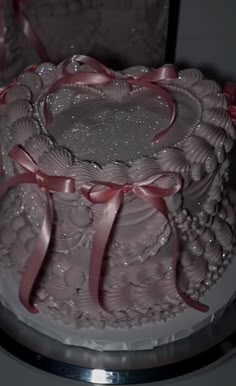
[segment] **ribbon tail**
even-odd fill
[[[90,66],[96,70],[99,73],[107,75],[111,75],[111,73],[109,69],[104,65],[95,59],[85,55],[80,55],[76,57],[76,60],[81,63],[86,64]]]
[[[32,254],[27,262],[26,267],[21,280],[19,293],[20,301],[29,312],[34,313],[38,312],[37,308],[31,305],[31,295],[34,288],[35,283],[38,277],[45,259],[48,248],[50,241],[52,229],[53,219],[53,204],[52,199],[49,192],[45,191],[47,200],[45,216],[43,222],[41,230]]]
[[[173,65],[164,65],[159,68],[143,74],[139,79],[143,81],[154,83],[158,83],[159,82],[178,78],[178,73],[176,67]]]
[[[168,222],[168,209],[164,199],[162,197],[146,196],[141,192],[143,191],[138,191],[141,189],[136,189],[135,193],[137,197],[138,197],[145,201],[151,205],[159,211],[166,219]]]
[[[185,293],[181,290],[177,283],[176,284],[176,288],[179,295],[187,305],[194,309],[203,313],[205,313],[209,311],[209,306],[206,305],[198,301],[191,298]]]
[[[49,57],[47,52],[44,46],[36,33],[30,24],[30,23],[27,18],[23,11],[17,10],[17,15],[22,29],[25,35],[30,42],[31,44],[37,52],[42,62],[47,62],[49,61]]]
[[[178,237],[176,233],[175,235],[174,249],[173,256],[173,267],[175,274],[175,284],[177,292],[179,295],[187,305],[196,310],[204,313],[209,311],[209,307],[206,305],[198,301],[193,299],[183,292],[179,285],[178,280],[178,273],[179,253],[179,248]]]
[[[9,189],[16,186],[16,185],[20,184],[35,183],[35,176],[31,173],[27,172],[19,175],[17,175],[4,182],[3,183],[1,187],[0,185],[0,193],[4,193]]]
[[[153,91],[163,98],[167,104],[170,111],[170,122],[167,128],[163,130],[160,134],[158,134],[154,137],[152,141],[155,142],[159,141],[164,135],[166,135],[173,123],[175,119],[176,113],[176,106],[174,101],[169,91],[165,89],[157,84],[155,84],[137,79],[128,79],[128,83],[133,84],[138,86],[142,86]]]
[[[206,312],[210,309],[209,308],[208,306],[203,304],[198,301],[191,298],[185,293],[182,291],[178,283],[178,272],[179,252],[179,248],[178,237],[175,230],[175,238],[173,256],[173,267],[175,275],[175,285],[177,292],[179,295],[188,306],[202,312]],[[136,195],[149,203],[159,211],[166,219],[170,224],[170,222],[168,218],[168,210],[165,202],[163,198],[160,197],[146,196],[143,194],[142,190],[136,189],[135,193]]]
[[[91,297],[97,306],[103,309],[105,308],[101,303],[99,295],[100,279],[102,271],[103,262],[104,256],[111,231],[121,204],[123,200],[123,191],[118,191],[109,202],[106,207],[102,218],[99,224],[95,234],[92,248],[90,264],[89,285]]]

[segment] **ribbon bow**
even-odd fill
[[[102,269],[104,256],[112,231],[116,218],[126,194],[132,194],[148,203],[155,208],[169,221],[168,216],[168,210],[164,198],[169,197],[179,192],[182,186],[182,181],[179,175],[172,173],[165,173],[157,176],[153,176],[146,180],[131,184],[120,185],[105,181],[95,181],[84,184],[81,188],[81,192],[85,198],[94,204],[104,204],[106,205],[101,219],[96,230],[94,237],[91,254],[90,265],[89,283],[90,293],[96,305],[103,308],[99,297],[100,280]],[[179,288],[177,280],[177,271],[179,248],[176,244],[173,259],[173,267],[175,271],[175,281],[177,292],[188,305],[203,312],[208,311],[208,307],[190,298]],[[168,188],[163,188],[158,185],[162,178],[168,176],[173,177],[173,185]]]
[[[32,46],[36,51],[40,57],[41,61],[49,61],[49,57],[47,52],[37,34],[31,25],[23,9],[24,4],[30,3],[30,0],[13,0],[13,8],[15,16],[19,23],[23,32],[28,40]],[[0,1],[0,70],[2,71],[6,69],[7,65],[7,56],[5,43],[4,30],[5,29],[4,22],[4,10],[3,1]]]
[[[81,63],[86,64],[97,72],[88,72],[68,73],[67,68],[68,61],[64,61],[63,72],[64,76],[54,83],[48,91],[48,95],[56,91],[62,87],[68,85],[104,85],[111,82],[112,80],[116,79],[116,75],[108,68],[93,58],[83,55],[81,55],[72,57],[77,61]],[[166,102],[169,108],[170,114],[170,121],[168,127],[154,137],[153,141],[158,141],[170,128],[174,121],[176,113],[176,109],[174,101],[169,91],[162,87],[163,81],[177,78],[177,73],[176,68],[172,65],[167,65],[144,74],[133,76],[129,76],[123,79],[127,81],[130,85],[145,87],[153,91],[162,97]],[[51,122],[51,116],[48,110],[46,101],[44,107],[44,112],[46,123]]]
[[[45,258],[50,241],[52,231],[53,219],[53,202],[51,196],[51,192],[72,193],[76,192],[74,180],[75,179],[61,176],[50,176],[40,170],[28,153],[18,146],[16,146],[10,151],[9,156],[27,171],[26,172],[13,177],[6,181],[0,188],[0,192],[5,192],[10,188],[20,184],[35,184],[45,192],[46,200],[46,206],[45,213],[40,233],[38,237],[32,253],[27,263],[25,271],[22,276],[19,293],[20,300],[29,312],[34,313],[38,312],[38,310],[30,304],[30,300],[31,294],[40,271]]]

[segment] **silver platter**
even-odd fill
[[[170,379],[186,374],[204,367],[217,360],[232,351],[236,345],[236,302],[234,302],[220,319],[188,338],[150,350],[141,351],[103,352],[97,352],[92,350],[64,345],[37,332],[16,319],[9,311],[0,306],[0,343],[3,348],[21,360],[42,370],[64,377],[79,381],[104,384],[127,384],[153,382]]]

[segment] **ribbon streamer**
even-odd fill
[[[175,194],[182,188],[182,181],[179,175],[172,173],[165,173],[158,176],[154,176],[146,180],[131,184],[121,185],[103,181],[94,181],[84,184],[81,188],[81,193],[90,201],[95,204],[106,204],[103,216],[96,230],[91,255],[89,283],[91,295],[97,305],[102,308],[99,296],[100,279],[102,270],[104,254],[118,213],[126,194],[132,194],[147,202],[156,209],[169,221],[167,208],[164,198]],[[41,231],[32,254],[28,261],[20,286],[20,299],[23,305],[31,312],[38,312],[30,303],[31,294],[45,258],[50,241],[53,222],[53,204],[51,196],[51,192],[75,193],[75,184],[72,178],[53,176],[49,176],[40,170],[31,157],[17,145],[8,155],[25,169],[26,173],[18,175],[5,182],[0,188],[0,192],[4,192],[15,185],[28,183],[35,184],[45,192],[46,198],[46,209]],[[168,104],[171,116],[169,126],[162,133],[155,136],[154,141],[158,141],[170,128],[174,121],[176,112],[175,104],[169,92],[162,87],[162,80],[176,79],[177,75],[174,66],[167,66],[138,76],[125,78],[129,84],[148,88],[164,98]],[[74,74],[67,73],[64,65],[65,76],[57,81],[49,90],[49,94],[63,86],[73,84],[102,85],[110,82],[117,77],[107,67],[95,60],[86,56],[76,57],[81,63],[88,64],[98,72],[82,72]],[[179,246],[177,240],[173,258],[173,267],[175,274],[175,283],[177,291],[186,304],[202,312],[208,311],[208,307],[188,297],[178,285],[177,274],[179,255]],[[175,184],[166,190],[158,185],[158,180],[169,175],[173,176]],[[4,101],[7,89],[0,95],[0,101]],[[47,112],[47,102],[44,106],[46,119],[50,118]]]
[[[99,296],[100,279],[102,270],[104,256],[112,231],[115,220],[126,194],[133,194],[137,197],[147,202],[156,209],[169,221],[168,216],[168,210],[164,198],[169,197],[177,193],[182,188],[182,181],[179,175],[172,173],[164,173],[136,183],[123,185],[115,184],[111,182],[101,181],[94,181],[84,184],[81,188],[81,193],[88,200],[95,204],[105,204],[106,206],[101,220],[95,233],[91,255],[89,280],[90,292],[93,299],[98,306],[102,307]],[[40,233],[37,239],[32,253],[28,261],[20,283],[19,296],[22,303],[27,310],[33,314],[39,311],[30,303],[31,295],[45,259],[51,237],[53,222],[53,204],[51,193],[55,192],[68,193],[73,193],[76,191],[74,179],[61,176],[50,176],[40,170],[29,154],[19,146],[15,146],[9,154],[9,157],[16,161],[26,172],[15,176],[4,182],[0,188],[0,192],[6,192],[7,190],[20,184],[34,184],[44,191],[46,198],[46,206],[45,213]],[[179,246],[177,240],[173,256],[173,267],[175,274],[175,283],[177,291],[186,304],[200,311],[204,312],[208,311],[208,307],[190,298],[179,288],[177,278],[177,273],[179,254]],[[172,176],[174,180],[174,184],[169,188],[163,188],[158,185],[158,181],[167,176]]]
[[[13,9],[15,16],[19,23],[23,32],[30,43],[34,49],[35,49],[39,56],[41,61],[45,62],[49,61],[49,57],[47,52],[39,37],[36,32],[31,25],[23,9],[24,5],[31,2],[31,0],[13,0]],[[4,31],[5,27],[4,22],[4,7],[3,2],[4,1],[0,0],[0,70],[2,71],[6,70],[7,66],[7,55],[5,41],[5,35]]]
[[[45,48],[36,32],[30,23],[23,9],[22,5],[26,4],[31,2],[31,0],[15,0],[14,2],[16,17],[17,15],[18,20],[23,32],[28,40],[39,56],[39,57],[42,62],[46,62],[50,61],[46,48]]]
[[[104,308],[99,296],[100,280],[103,264],[104,257],[109,240],[112,233],[112,229],[126,194],[133,194],[137,197],[147,202],[163,215],[169,223],[168,210],[164,198],[169,197],[177,193],[182,188],[182,181],[179,175],[172,173],[165,173],[158,176],[153,176],[146,180],[131,184],[121,185],[105,181],[95,181],[84,184],[81,188],[81,192],[85,198],[94,204],[104,204],[106,205],[101,219],[96,230],[94,237],[91,254],[90,266],[89,283],[90,293],[95,303],[99,307]],[[188,297],[179,287],[177,279],[177,274],[179,254],[179,244],[176,242],[173,258],[173,267],[175,274],[175,283],[178,294],[189,306],[203,312],[208,312],[208,306],[202,304]],[[174,184],[169,188],[163,188],[157,185],[162,178],[168,176],[173,176]]]
[[[169,91],[163,87],[163,81],[177,78],[177,73],[176,68],[172,65],[166,65],[150,72],[135,76],[129,76],[124,79],[131,85],[145,87],[156,93],[166,101],[170,112],[170,121],[168,127],[154,137],[153,141],[157,142],[168,132],[174,121],[176,113],[176,108],[175,103]],[[104,85],[111,82],[112,80],[116,79],[116,75],[109,69],[101,63],[90,57],[83,55],[72,57],[79,62],[88,65],[97,72],[81,72],[70,74],[66,68],[69,61],[65,61],[63,68],[63,72],[64,76],[54,83],[48,91],[48,95],[56,91],[64,86],[73,85]],[[49,124],[51,120],[51,115],[49,112],[47,104],[47,96],[44,105],[44,112],[46,123]]]
[[[74,179],[61,176],[50,176],[41,171],[29,154],[24,151],[21,147],[16,146],[9,152],[9,157],[18,163],[27,172],[15,176],[4,182],[2,186],[0,186],[0,192],[5,192],[10,188],[22,184],[34,184],[36,185],[45,192],[46,200],[46,208],[40,233],[37,239],[32,253],[28,261],[20,283],[19,295],[21,302],[28,311],[32,313],[37,313],[38,311],[30,302],[31,295],[42,266],[46,256],[51,237],[53,222],[53,203],[51,193],[55,192],[68,193],[72,193],[76,192]]]

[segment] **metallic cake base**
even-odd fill
[[[64,377],[79,381],[104,384],[122,384],[143,383],[171,379],[192,372],[210,364],[233,350],[236,345],[236,300],[227,310],[222,317],[205,328],[188,338],[150,350],[143,351],[97,352],[92,350],[64,345],[37,332],[16,319],[16,317],[0,305],[0,343],[3,348],[21,360],[42,370]]]

